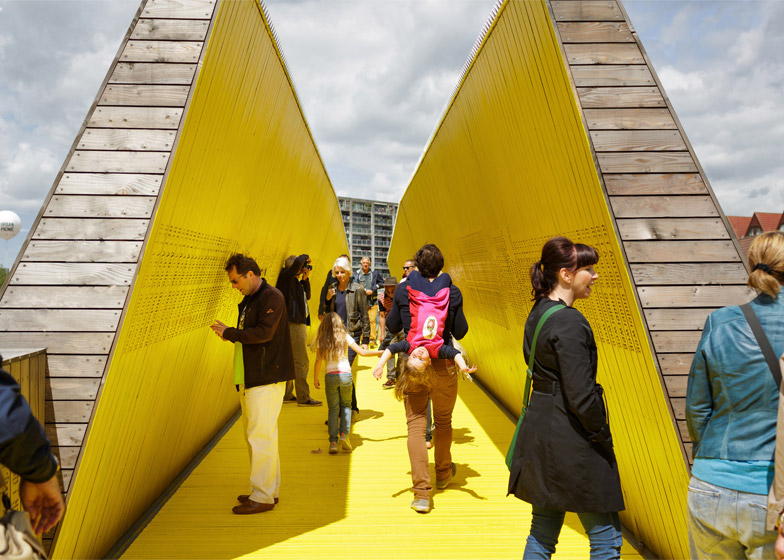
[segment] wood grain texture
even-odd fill
[[[120,197],[77,195],[54,195],[47,206],[43,216],[50,217],[73,218],[106,218],[110,217],[123,218],[150,218],[156,202],[156,197]]]
[[[11,280],[10,285],[51,285],[55,284],[77,286],[125,286],[130,285],[136,268],[136,264],[94,263],[48,263],[22,262],[17,268]]]
[[[172,18],[195,19],[210,19],[215,5],[215,0],[148,0],[142,13],[142,17],[149,18]]]
[[[685,397],[687,387],[688,375],[664,375],[665,386],[669,397]]]
[[[107,359],[107,355],[94,355],[88,354],[74,355],[54,354],[48,353],[49,377],[69,377],[73,376],[86,377],[102,377],[106,365]]]
[[[108,354],[114,337],[114,333],[89,333],[85,332],[75,333],[48,333],[10,332],[0,332],[0,348],[38,347],[45,348],[49,354],[70,354],[79,355],[87,353]]]
[[[650,333],[655,349],[657,353],[694,353],[698,345],[702,332],[700,331],[657,331]]]
[[[580,87],[611,86],[655,86],[656,82],[646,65],[574,65],[570,67],[575,86]]]
[[[632,263],[648,263],[652,262],[669,263],[704,262],[740,262],[741,260],[734,245],[731,241],[703,241],[698,244],[688,241],[629,241],[624,243],[628,261]]]
[[[79,194],[102,195],[147,196],[156,196],[159,192],[163,175],[127,174],[81,173],[65,173],[62,177],[55,190],[55,194]]]
[[[170,40],[193,41],[203,41],[206,37],[209,26],[209,21],[189,19],[176,20],[140,18],[131,35],[131,39],[140,40]]]
[[[49,400],[81,400],[96,399],[101,380],[98,378],[84,378],[70,377],[68,378],[52,378],[48,380],[46,388],[46,398]]]
[[[661,108],[666,107],[666,103],[657,87],[581,87],[577,89],[581,105],[584,109],[593,108]]]
[[[730,236],[721,218],[640,218],[638,219],[617,219],[616,223],[620,235],[623,240],[637,240],[718,239],[729,239]]]
[[[137,262],[142,246],[142,242],[124,241],[43,241],[37,240],[29,243],[21,258],[22,262],[118,262],[133,263]]]
[[[685,408],[686,398],[674,397],[670,399],[673,410],[674,415],[677,420],[685,420],[686,416],[685,412]]]
[[[119,59],[124,62],[146,62],[169,63],[194,63],[198,62],[203,43],[190,41],[154,41],[132,40],[127,42]]]
[[[93,111],[88,121],[88,127],[119,128],[157,129],[177,129],[183,112],[182,108],[162,107],[121,107],[99,106]]]
[[[9,285],[0,302],[0,308],[32,309],[37,308],[62,309],[67,308],[77,309],[100,308],[110,309],[122,308],[125,302],[128,291],[128,286],[103,286],[99,287],[85,286],[27,286]]]
[[[42,218],[33,235],[33,239],[48,239],[55,240],[59,239],[82,240],[143,240],[149,224],[148,219],[98,218],[90,219],[68,218]]]
[[[569,1],[553,0],[551,4],[556,21],[625,21],[623,14],[615,1],[605,0],[584,0],[579,2]]]
[[[83,400],[81,401],[46,401],[46,419],[52,419],[54,423],[88,423],[94,404],[94,400]]]
[[[697,167],[690,153],[686,152],[626,152],[612,153],[596,153],[601,172],[614,173],[651,173],[674,172],[697,172]]]
[[[653,108],[639,109],[615,108],[611,109],[585,109],[584,113],[589,130],[622,130],[645,129],[674,129],[678,128],[668,109],[657,109]]]
[[[584,44],[564,44],[564,50],[569,64],[644,64],[645,60],[638,46],[633,43],[588,43]]]
[[[99,100],[98,105],[144,106],[173,107],[184,107],[190,90],[190,86],[144,85],[139,84],[131,85],[110,84],[106,86]]]
[[[645,309],[644,314],[650,331],[684,330],[682,331],[701,330],[709,313],[717,308],[687,308],[677,309]]]
[[[113,331],[117,328],[121,314],[121,310],[69,309],[28,309],[24,310],[12,309],[0,309],[0,331],[45,332],[98,332]]]
[[[129,173],[164,173],[170,155],[169,152],[106,151],[88,151],[76,150],[67,163],[67,172],[106,172]]]
[[[663,375],[678,376],[687,376],[689,372],[694,355],[693,353],[688,353],[684,354],[659,354],[658,358],[661,370]]]
[[[631,33],[628,26],[625,22],[558,22],[557,26],[563,43],[613,43],[618,42],[635,43],[634,38]]]
[[[643,286],[638,288],[638,293],[642,307],[722,307],[732,305],[740,305],[754,298],[755,293],[746,286],[720,285],[722,286]]]
[[[655,151],[684,151],[688,149],[679,131],[675,130],[626,130],[618,131],[613,130],[609,131],[591,131],[590,135],[596,152]]]
[[[52,451],[58,458],[62,468],[72,469],[75,467],[80,449],[79,447],[69,446],[62,446],[58,447],[52,447]]]
[[[107,129],[89,128],[84,131],[77,145],[80,150],[142,151],[171,151],[177,132],[168,130],[122,129]]]
[[[624,195],[667,195],[690,194],[708,194],[707,187],[698,173],[657,173],[655,174],[604,174],[604,179],[607,190],[609,196]]]
[[[740,284],[745,285],[748,276],[745,266],[741,263],[688,263],[672,262],[664,266],[657,264],[631,264],[630,266],[635,283],[639,286],[644,285],[695,285],[718,284]]]
[[[81,446],[86,432],[87,424],[47,423],[45,427],[45,432],[47,437],[53,446]]]
[[[610,197],[611,205],[616,218],[643,218],[712,217],[718,216],[719,212],[712,198],[708,196],[696,195],[694,196],[616,196]]]
[[[145,63],[124,63],[120,62],[115,67],[114,71],[109,79],[109,83],[144,84],[191,85],[196,69],[196,64]]]

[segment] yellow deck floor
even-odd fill
[[[505,495],[508,475],[503,458],[515,425],[476,385],[461,379],[458,398],[453,417],[454,439],[451,453],[458,472],[448,489],[434,492],[434,509],[428,514],[418,514],[408,507],[412,498],[403,405],[395,399],[392,390],[383,390],[369,372],[376,358],[363,358],[355,367],[360,418],[352,427],[353,454],[327,454],[326,406],[309,408],[284,404],[279,421],[282,480],[279,503],[272,512],[241,517],[231,512],[237,494],[247,492],[248,466],[247,452],[239,420],[201,462],[124,553],[122,558],[246,558],[303,559],[337,558],[378,559],[492,559],[521,558],[530,521],[530,505]],[[588,542],[577,517],[568,513],[555,558],[589,558]],[[622,558],[643,558],[628,542],[624,541]],[[324,401],[323,391],[314,390],[310,379],[313,396]]]

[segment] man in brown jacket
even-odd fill
[[[241,254],[234,254],[228,259],[225,269],[232,287],[241,292],[244,297],[239,306],[238,328],[232,328],[217,320],[211,327],[221,339],[235,343],[234,364],[234,383],[239,390],[243,424],[250,456],[250,493],[238,496],[239,504],[232,509],[235,514],[253,514],[272,510],[278,501],[280,482],[277,421],[281,408],[286,382],[295,378],[293,353],[286,315],[286,306],[283,294],[260,276],[260,269],[254,260]]]

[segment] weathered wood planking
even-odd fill
[[[668,172],[697,172],[697,167],[690,153],[686,152],[624,152],[616,153],[607,152],[596,154],[602,172],[615,173],[646,173],[651,172],[655,173]]]
[[[678,420],[685,420],[685,403],[686,399],[679,397],[675,397],[670,399],[675,417]]]
[[[625,21],[623,14],[615,1],[603,0],[583,0],[578,2],[570,1],[553,0],[551,3],[556,21]]]
[[[703,241],[696,243],[689,241],[627,241],[624,245],[629,263],[644,263],[657,262],[661,263],[710,262],[740,262],[740,258],[732,241]]]
[[[105,106],[96,108],[90,116],[88,123],[88,127],[119,128],[158,129],[177,129],[183,112],[182,108],[160,107],[109,107]]]
[[[592,22],[588,23],[576,22],[558,22],[557,25],[563,43],[612,43],[617,42],[636,43],[632,35],[628,26],[625,22]]]
[[[625,88],[609,87],[581,87],[577,89],[582,108],[651,108],[666,107],[666,103],[657,87],[629,87]]]
[[[657,331],[650,333],[655,349],[657,353],[694,353],[698,345],[702,332],[700,331]]]
[[[50,201],[44,214],[47,217],[86,218],[90,217],[101,218],[109,217],[126,218],[150,218],[156,202],[156,197],[117,197],[78,195],[54,195]]]
[[[84,194],[99,195],[156,196],[160,190],[163,175],[125,174],[72,173],[64,173],[56,189],[54,194]]]
[[[176,20],[156,19],[140,18],[131,35],[130,39],[141,40],[171,40],[194,41],[203,41],[206,37],[209,26],[209,21],[188,19]]]
[[[7,348],[29,347],[30,346],[46,348],[49,354],[84,354],[88,353],[105,354],[109,352],[115,333],[40,333],[18,332],[0,332],[0,349]]]
[[[42,218],[37,229],[33,235],[33,239],[42,239],[105,240],[144,240],[149,223],[148,219],[99,218],[89,219],[67,218]]]
[[[742,304],[754,298],[754,293],[746,286],[728,286],[717,285],[713,286],[644,286],[637,288],[641,304],[645,307],[719,307]]]
[[[148,63],[118,63],[109,79],[109,83],[148,84],[190,85],[195,75],[196,65],[192,64]]]
[[[10,285],[51,285],[55,282],[59,285],[86,286],[125,286],[130,285],[136,268],[136,264],[96,263],[47,263],[21,262],[17,268],[11,280]]]
[[[665,268],[659,264],[631,264],[630,266],[635,282],[638,286],[645,285],[694,285],[717,284],[746,284],[748,275],[743,263],[692,263],[670,262]]]
[[[688,375],[694,355],[693,353],[687,353],[685,354],[659,354],[658,358],[661,370],[663,375],[680,376]]]
[[[686,393],[688,377],[687,375],[664,375],[665,386],[666,386],[669,397],[685,397]]]
[[[139,41],[128,41],[120,56],[120,60],[124,62],[152,62],[175,63],[194,63],[198,62],[203,43],[199,42],[171,41]]]
[[[46,387],[46,398],[49,400],[77,400],[96,399],[101,382],[100,378],[90,378],[64,377],[62,378],[50,378]]]
[[[123,85],[114,84],[106,86],[99,100],[98,105],[146,106],[171,107],[184,107],[190,90],[190,86],[144,85]]]
[[[729,239],[730,236],[721,218],[638,218],[636,219],[617,219],[616,223],[620,235],[623,240],[710,239]]]
[[[47,308],[51,309],[60,308],[82,309],[95,308],[122,308],[125,302],[129,287],[125,286],[25,286],[9,285],[0,302],[0,308]]]
[[[644,314],[650,331],[675,330],[701,330],[705,323],[707,316],[716,308],[684,308],[682,309],[676,308],[674,309],[644,309]]]
[[[658,109],[654,108],[636,109],[617,108],[609,109],[589,109],[585,108],[584,113],[589,130],[622,130],[645,129],[674,129],[678,128],[668,109]]]
[[[216,0],[148,0],[141,15],[146,18],[171,18],[194,19],[210,19],[212,15]]]
[[[572,66],[571,69],[574,82],[576,87],[607,86],[648,86],[655,85],[655,81],[646,65],[586,65],[584,66]]]
[[[49,377],[69,377],[73,376],[86,377],[102,377],[106,365],[107,359],[107,355],[64,355],[48,353],[49,371]]]
[[[564,50],[569,64],[644,64],[644,58],[638,46],[632,43],[622,43],[592,44],[588,43],[586,44],[568,44],[564,45]]]
[[[172,149],[176,134],[174,131],[166,130],[124,129],[111,129],[87,128],[78,142],[79,150],[141,151],[168,151]]]
[[[122,262],[130,263],[137,261],[142,247],[142,242],[124,241],[38,241],[30,241],[20,260],[26,262]]]
[[[609,196],[626,195],[666,195],[689,194],[708,194],[707,187],[698,173],[667,173],[663,174],[603,174]]]
[[[679,131],[675,130],[626,130],[618,131],[613,130],[609,131],[591,131],[590,133],[596,152],[611,152],[618,151],[622,152],[639,151],[686,151],[687,147]]]
[[[81,446],[86,432],[87,424],[46,423],[45,432],[47,437],[53,446]]]
[[[80,448],[71,446],[63,446],[59,447],[52,447],[52,452],[58,456],[62,468],[67,468],[72,469],[75,467]]]
[[[611,205],[616,218],[651,218],[698,217],[714,217],[720,215],[711,196],[695,195],[691,196],[614,196],[610,198]]]
[[[691,438],[688,432],[687,422],[684,420],[678,420],[677,423],[678,429],[684,441],[689,444],[688,447],[690,450],[691,446]]]
[[[70,401],[46,401],[46,416],[47,420],[51,419],[56,423],[88,423],[94,404],[93,400],[72,400]]]
[[[0,309],[0,331],[45,332],[98,332],[113,331],[117,328],[122,310],[68,309],[28,309],[24,310],[10,309]]]
[[[115,172],[138,173],[164,173],[170,155],[169,152],[106,151],[88,151],[76,150],[68,161],[67,171],[74,172]]]

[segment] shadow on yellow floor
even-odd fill
[[[403,407],[390,390],[383,390],[369,373],[373,359],[362,359],[356,369],[358,403],[361,413],[352,430],[353,453],[327,454],[326,406],[311,408],[284,405],[279,421],[282,476],[280,503],[272,512],[242,517],[231,513],[237,495],[247,491],[248,463],[246,448],[238,421],[199,465],[124,553],[122,558],[238,558],[313,559],[346,557],[368,559],[473,558],[494,559],[521,558],[530,519],[530,506],[505,494],[508,474],[500,449],[507,445],[514,427],[512,421],[475,385],[461,380],[453,421],[454,441],[451,452],[458,471],[451,486],[434,494],[434,508],[427,516],[411,511],[410,470],[406,448],[406,425]],[[588,558],[588,542],[575,515],[568,515],[555,558]],[[624,543],[623,558],[642,558],[628,543]],[[323,391],[314,391],[314,397],[323,400]]]

